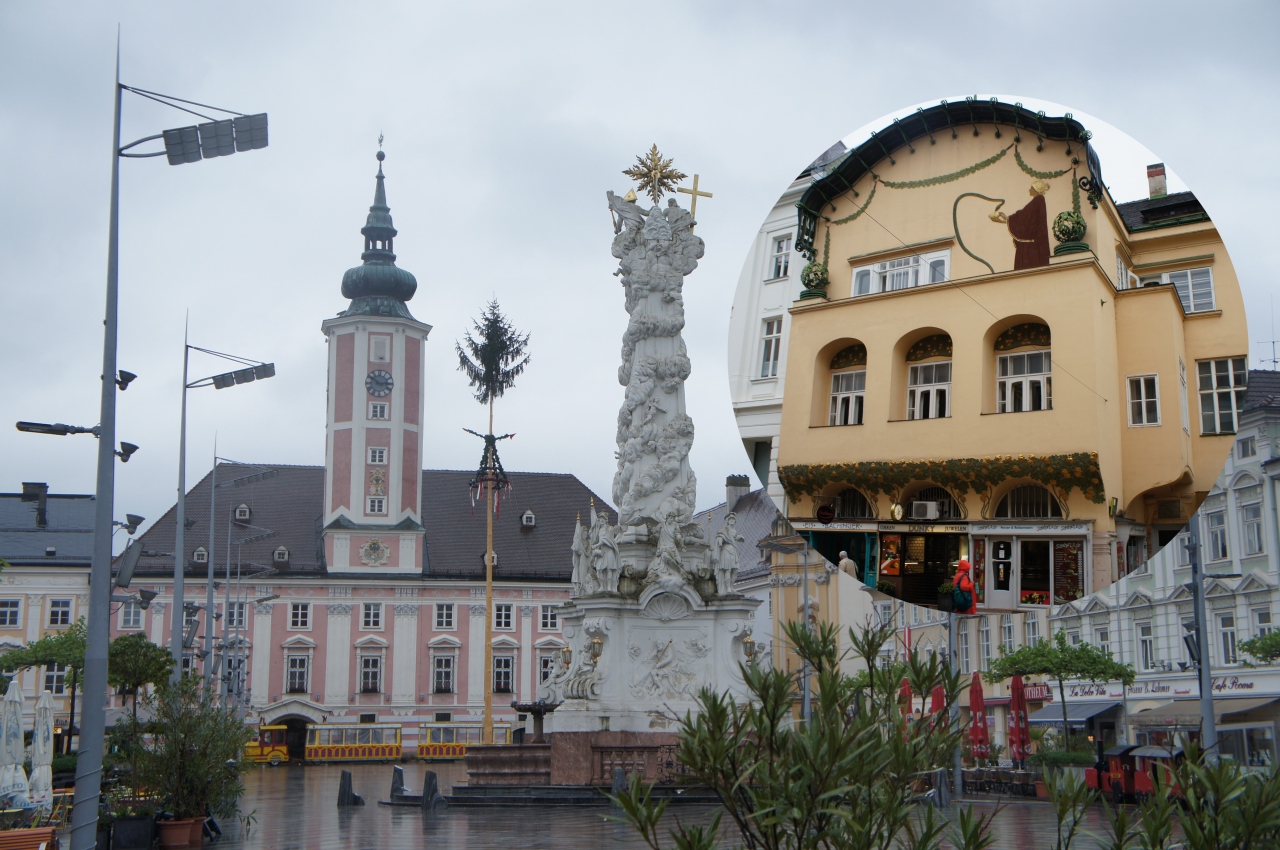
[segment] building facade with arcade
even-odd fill
[[[1212,221],[1191,193],[1166,194],[1163,166],[1149,168],[1150,198],[1120,204],[1110,196],[1090,134],[1073,116],[1048,117],[1014,104],[969,99],[920,110],[885,127],[823,167],[799,198],[794,248],[810,258],[798,298],[777,311],[789,318],[776,466],[792,523],[833,563],[846,550],[863,580],[895,599],[932,607],[963,557],[973,565],[979,611],[1034,613],[1042,628],[1050,608],[1107,588],[1175,537],[1210,490],[1235,439],[1247,378],[1244,310],[1235,271]]]

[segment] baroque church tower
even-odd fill
[[[421,521],[423,390],[423,346],[432,327],[413,318],[407,306],[418,286],[414,275],[396,266],[392,240],[397,235],[386,200],[382,162],[386,155],[379,150],[374,201],[361,232],[365,237],[362,264],[345,272],[340,292],[351,302],[344,311],[322,323],[328,346],[326,450],[323,534],[327,571],[408,575],[422,572],[424,529]]]

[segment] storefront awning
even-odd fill
[[[1125,744],[1118,744],[1112,746],[1104,751],[1104,757],[1117,756],[1123,756],[1130,753],[1130,751],[1137,749],[1137,745]]]
[[[1119,701],[1095,701],[1091,702],[1067,702],[1067,719],[1069,723],[1081,723],[1097,715],[1112,709],[1120,705]],[[1048,705],[1033,713],[1028,718],[1028,723],[1061,723],[1063,719],[1063,711],[1061,705]]]
[[[1132,715],[1131,721],[1136,725],[1149,726],[1170,726],[1197,727],[1200,723],[1200,704],[1198,699],[1179,699],[1166,704],[1147,709]],[[1251,711],[1257,708],[1276,702],[1278,698],[1272,697],[1260,698],[1217,698],[1212,701],[1215,717],[1220,719],[1225,716]]]
[[[1178,746],[1171,748],[1164,746],[1149,745],[1138,747],[1128,754],[1133,757],[1166,758],[1182,755],[1183,751],[1182,747]]]

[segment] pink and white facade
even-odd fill
[[[212,531],[204,520],[186,533],[186,604],[204,605],[210,561],[214,566],[217,625],[211,639],[202,632],[185,664],[203,672],[200,650],[231,647],[231,661],[216,672],[246,699],[248,723],[288,723],[296,733],[307,723],[401,722],[406,752],[415,745],[419,721],[479,721],[484,706],[484,629],[492,630],[495,720],[524,726],[510,702],[535,700],[539,681],[564,645],[557,608],[568,599],[574,521],[604,502],[571,475],[509,472],[514,489],[495,525],[494,611],[484,611],[485,516],[470,505],[470,471],[424,469],[423,424],[426,418],[424,352],[431,326],[415,319],[406,305],[418,287],[413,275],[394,266],[392,225],[380,163],[375,194],[366,225],[363,263],[345,274],[341,291],[351,305],[322,324],[328,355],[325,466],[219,464],[216,481],[208,474],[186,495],[187,517],[216,517]],[[166,644],[177,612],[172,595],[173,556],[143,556],[130,590],[147,589],[159,594],[146,610],[129,602],[113,613],[112,634],[144,631],[155,643]],[[146,552],[173,552],[176,514],[172,509],[140,536]]]

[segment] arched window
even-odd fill
[[[996,409],[998,413],[1020,412],[1052,409],[1050,333],[1048,326],[1037,322],[1017,324],[1001,333],[994,345],[997,358],[997,386]]]
[[[864,494],[856,488],[849,488],[840,493],[835,504],[837,518],[846,519],[866,519],[873,518],[874,514],[871,504]]]
[[[837,352],[830,362],[831,376],[831,388],[829,425],[862,425],[863,416],[867,354],[865,346],[860,343],[854,343]]]
[[[204,547],[199,547],[194,550],[192,559],[194,563],[208,563],[208,550]]]
[[[1055,496],[1042,486],[1034,484],[1017,486],[1004,495],[998,503],[995,514],[996,518],[1019,519],[1043,519],[1063,517],[1061,506]]]
[[[289,560],[289,552],[287,548],[283,546],[279,546],[273,553],[273,560],[277,563],[287,563]]]
[[[907,351],[906,360],[908,364],[907,419],[945,418],[950,416],[951,406],[951,360],[953,348],[951,337],[946,334],[935,334],[919,340]]]
[[[236,507],[234,516],[236,521],[241,522],[246,522],[250,519],[251,513],[249,506],[246,504],[242,504]]]
[[[962,516],[959,506],[952,495],[947,489],[937,486],[927,486],[922,488],[913,496],[907,499],[907,516],[912,517],[926,518],[927,510],[914,508],[915,503],[928,503],[932,502],[937,504],[937,520],[958,519]]]

